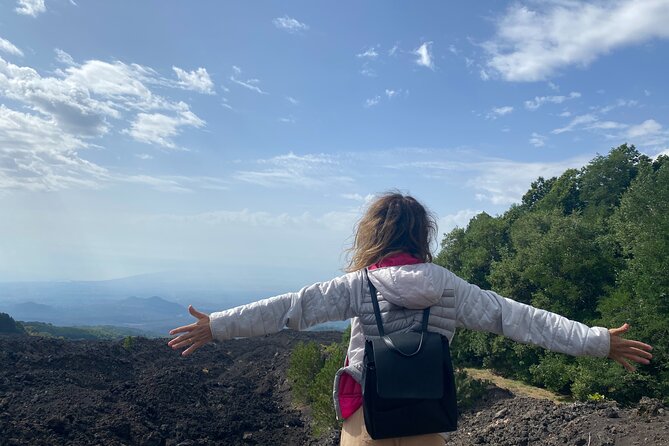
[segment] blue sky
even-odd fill
[[[414,194],[439,216],[441,234],[464,224],[479,211],[497,215],[516,203],[537,176],[555,176],[627,141],[652,157],[669,150],[669,120],[666,81],[669,76],[669,1],[401,2],[227,2],[34,0],[0,2],[0,280],[98,280],[159,271],[207,270],[226,281],[247,270],[249,279],[293,286],[340,274],[354,224],[372,195],[394,188]]]

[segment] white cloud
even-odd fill
[[[473,191],[477,199],[490,202],[496,205],[507,205],[519,202],[531,183],[540,176],[546,178],[561,175],[566,169],[583,167],[590,159],[586,156],[552,162],[523,162],[505,159],[493,158],[482,158],[470,153],[460,151],[453,153],[441,150],[412,150],[411,160],[407,162],[398,162],[383,167],[404,170],[410,169],[420,171],[423,178],[431,178],[441,182],[445,180],[456,182]],[[431,161],[415,161],[417,152],[421,158],[429,158]],[[400,154],[394,152],[391,158],[398,159]]]
[[[1,188],[17,188],[47,190],[56,190],[74,187],[99,187],[105,183],[121,180],[122,176],[84,159],[80,152],[97,145],[96,141],[115,129],[133,122],[124,132],[140,141],[153,143],[168,147],[175,147],[172,139],[185,126],[200,127],[205,124],[182,102],[176,102],[154,94],[149,87],[153,85],[173,87],[174,83],[162,78],[150,68],[118,61],[111,63],[92,59],[79,66],[65,53],[56,51],[56,57],[68,66],[51,76],[43,76],[31,67],[14,65],[0,57],[0,98],[14,101],[24,107],[24,111],[13,110],[6,105],[2,106],[0,129]]]
[[[550,132],[556,134],[560,134],[565,132],[572,131],[586,124],[590,124],[599,120],[595,115],[591,114],[585,114],[574,117],[565,127],[555,129]]]
[[[181,185],[179,182],[169,178],[163,178],[146,175],[133,175],[122,178],[122,180],[126,182],[147,185],[156,190],[169,193],[182,193],[191,192],[191,190]]]
[[[45,12],[46,10],[45,4],[44,0],[18,0],[15,10],[18,14],[25,15],[29,15],[35,17],[39,14]]]
[[[279,118],[279,122],[291,124],[293,124],[297,121],[296,120],[292,115],[287,116],[289,117],[283,117]]]
[[[368,77],[375,77],[377,76],[376,71],[372,68],[365,62],[362,67],[360,71],[360,75],[361,74]]]
[[[372,59],[376,59],[379,55],[376,49],[378,46],[376,47],[370,47],[363,52],[356,55],[356,57],[361,58]]]
[[[206,69],[202,67],[189,72],[173,65],[173,69],[179,81],[178,85],[187,90],[191,90],[206,94],[215,94],[214,89],[214,85]]]
[[[180,127],[188,126],[198,128],[206,125],[203,121],[193,113],[186,106],[184,110],[179,113],[175,116],[169,116],[159,113],[139,113],[129,129],[123,131],[128,134],[138,141],[150,144],[157,144],[167,148],[178,148],[172,139],[180,133]]]
[[[388,52],[388,56],[395,56],[397,53],[399,49],[399,47],[398,45],[394,45]]]
[[[296,99],[290,96],[287,96],[286,99],[289,102],[293,105],[299,105],[299,101]]]
[[[438,219],[438,230],[440,234],[445,234],[451,231],[457,227],[462,228],[466,227],[471,219],[483,211],[478,210],[464,209],[453,214],[449,214]]]
[[[284,228],[303,230],[310,230],[317,227],[337,231],[349,231],[360,216],[360,211],[356,209],[328,212],[319,216],[306,212],[295,215],[287,213],[274,213],[263,211],[253,211],[248,209],[240,210],[220,210],[191,214],[159,214],[147,217],[151,220],[179,222],[184,223],[200,223],[215,226],[234,224],[238,224],[248,227],[258,227],[279,229]]]
[[[5,39],[0,37],[0,52],[5,52],[3,53],[19,56],[23,57],[22,56],[24,55],[22,51],[17,47],[9,41]]]
[[[495,119],[498,117],[504,116],[513,112],[514,108],[513,106],[503,106],[501,107],[496,107],[491,109],[491,113],[490,113],[486,116],[490,119]]]
[[[61,63],[68,66],[75,66],[77,65],[74,61],[71,55],[64,51],[60,49],[57,48],[54,50],[56,54],[56,60]]]
[[[635,107],[639,105],[638,101],[632,100],[618,99],[615,103],[600,107],[591,107],[591,109],[600,113],[604,114],[621,107]]]
[[[495,160],[478,163],[474,166],[479,172],[476,176],[466,182],[469,187],[481,191],[475,195],[477,199],[491,202],[497,205],[507,205],[519,202],[531,183],[541,176],[547,178],[560,175],[569,168],[580,168],[588,162],[586,158],[575,158],[563,161],[542,163],[538,162],[520,162],[508,160]]]
[[[380,101],[381,97],[377,95],[376,97],[366,99],[364,106],[367,108],[373,107],[373,106],[377,105]]]
[[[282,17],[274,18],[272,21],[275,26],[279,29],[285,30],[290,33],[297,33],[308,30],[309,26],[297,20],[286,15]]]
[[[415,55],[419,57],[416,61],[416,64],[429,68],[434,70],[435,67],[433,62],[431,48],[433,42],[424,42],[422,45],[413,51],[414,56]]]
[[[495,37],[483,45],[488,54],[487,65],[509,81],[535,81],[547,79],[562,68],[573,65],[586,65],[601,56],[619,48],[647,41],[654,38],[669,38],[669,3],[665,0],[629,0],[623,1],[590,3],[573,1],[543,2],[534,3],[540,10],[534,10],[519,4],[512,5],[499,20]]]
[[[546,137],[542,135],[535,132],[533,132],[529,141],[533,146],[538,147],[543,147],[545,144]]]
[[[398,92],[397,90],[387,89],[386,88],[385,93],[388,99],[392,99],[394,97],[398,94]]]
[[[347,193],[339,195],[343,198],[350,200],[361,202],[365,204],[369,203],[370,202],[374,199],[375,195],[373,194],[362,195],[357,193]]]
[[[87,148],[88,144],[82,139],[63,131],[55,120],[12,110],[0,104],[0,189],[19,189],[52,191],[76,187],[96,187],[110,177],[107,170],[80,157],[78,151]]]
[[[299,155],[289,152],[288,154],[278,156],[268,159],[257,160],[257,165],[269,167],[261,170],[245,170],[236,172],[233,176],[236,180],[268,187],[304,187],[309,188],[346,184],[353,180],[339,171],[337,159],[332,156],[324,154],[315,154]]]
[[[649,119],[638,125],[633,126],[628,129],[626,134],[630,138],[638,138],[650,136],[659,134],[662,130],[662,126],[656,121],[652,119]]]
[[[597,121],[584,127],[586,129],[593,130],[597,129],[598,130],[605,130],[620,129],[625,128],[628,126],[625,124],[612,121]]]
[[[549,103],[560,104],[567,100],[573,99],[581,97],[581,94],[578,92],[572,92],[566,96],[562,95],[548,96],[536,97],[532,100],[528,100],[524,102],[525,107],[530,110],[536,110],[544,104]]]
[[[234,83],[257,93],[266,95],[269,94],[260,88],[257,84],[259,84],[261,80],[253,78],[243,81],[236,78],[235,75],[241,75],[242,71],[239,67],[233,65],[233,70],[235,74],[230,76],[230,80]]]

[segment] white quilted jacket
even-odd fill
[[[428,330],[442,333],[451,340],[457,327],[490,332],[505,336],[522,343],[537,345],[553,351],[579,356],[607,357],[609,350],[609,331],[605,328],[587,326],[556,314],[514,301],[466,282],[448,270],[431,262],[412,265],[386,267],[369,271],[369,277],[377,289],[380,308],[386,333],[419,329],[424,307],[431,307]],[[348,353],[349,364],[336,374],[334,390],[335,406],[340,417],[337,397],[339,377],[345,371],[360,383],[361,378],[365,336],[378,336],[370,295],[363,271],[359,270],[330,280],[308,286],[295,293],[284,294],[210,315],[210,325],[214,338],[219,340],[263,335],[277,332],[286,327],[299,330],[324,322],[352,319],[352,330]]]

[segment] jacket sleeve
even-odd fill
[[[210,326],[214,339],[223,340],[239,337],[249,337],[275,333],[286,327],[293,329],[300,330],[328,321],[346,320],[353,316],[353,311],[351,307],[351,290],[356,277],[351,273],[326,282],[321,282],[302,288],[299,292],[283,294],[223,311],[210,314]]]
[[[610,335],[608,329],[601,327],[590,327],[551,312],[533,307],[501,296],[494,292],[484,290],[463,280],[449,271],[451,283],[454,283],[456,302],[456,321],[459,326],[470,329],[490,332],[510,338],[518,342],[540,346],[553,351],[578,356],[607,357],[610,349]]]

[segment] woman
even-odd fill
[[[631,362],[649,364],[651,346],[641,342],[623,339],[620,335],[630,329],[627,324],[615,329],[586,326],[553,313],[513,301],[464,281],[448,270],[432,263],[430,246],[436,235],[436,220],[415,198],[397,193],[387,193],[375,199],[358,224],[347,274],[328,281],[308,286],[295,293],[288,293],[206,316],[189,305],[189,312],[199,320],[195,323],[174,329],[169,334],[180,334],[167,343],[174,349],[186,348],[181,355],[188,355],[213,339],[222,340],[275,333],[286,327],[301,330],[323,322],[351,319],[352,330],[345,367],[339,370],[335,378],[334,393],[337,416],[343,420],[341,445],[443,445],[443,438],[438,434],[433,434],[372,441],[365,429],[361,406],[362,400],[361,383],[365,336],[378,336],[371,300],[363,273],[366,268],[377,290],[385,333],[419,329],[424,308],[431,307],[428,329],[446,336],[451,340],[457,327],[492,332],[525,343],[576,356],[610,357],[631,372],[635,369]]]

